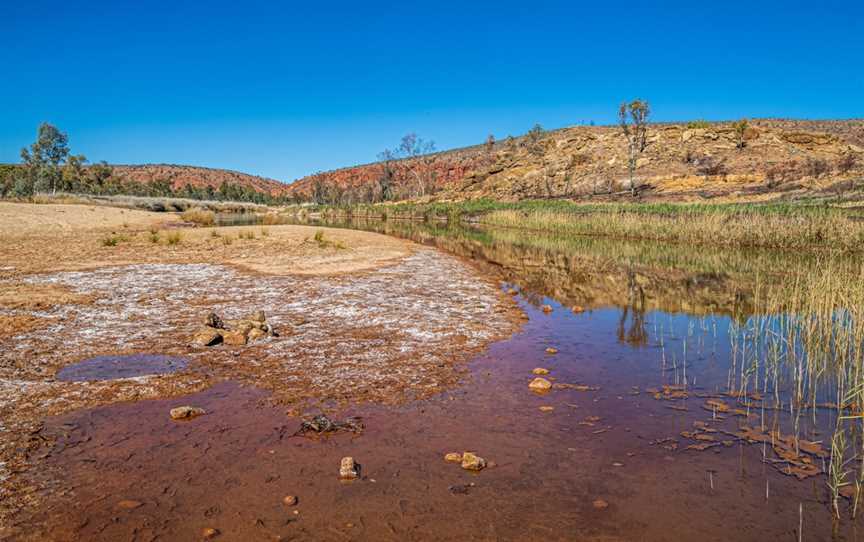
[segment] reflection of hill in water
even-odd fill
[[[780,281],[794,272],[822,265],[829,259],[839,268],[855,269],[860,262],[847,257],[758,250],[713,249],[709,247],[582,237],[569,237],[511,229],[477,229],[445,224],[431,224],[402,221],[355,221],[328,222],[327,225],[369,230],[407,238],[439,247],[452,253],[475,261],[505,280],[519,285],[529,300],[539,304],[545,295],[567,306],[581,306],[587,309],[607,307],[631,308],[640,312],[658,310],[668,313],[746,315],[753,312],[753,292],[757,283]]]

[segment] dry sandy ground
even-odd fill
[[[0,203],[0,392],[0,535],[21,509],[36,504],[45,489],[26,475],[51,440],[40,432],[43,417],[107,403],[187,394],[227,379],[271,391],[270,401],[284,405],[289,414],[329,405],[371,401],[389,403],[428,396],[456,383],[462,375],[458,363],[493,341],[508,335],[518,326],[513,302],[461,261],[428,248],[373,233],[297,226],[240,227],[205,229],[181,228],[171,215],[99,207]],[[181,372],[95,382],[69,382],[55,379],[62,367],[95,356],[126,353],[170,354],[190,360]],[[195,347],[189,340],[210,310],[234,319],[255,310],[263,310],[280,335],[245,346]]]

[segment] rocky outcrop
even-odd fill
[[[268,337],[279,336],[267,321],[264,312],[260,310],[248,315],[244,318],[236,320],[224,320],[215,313],[209,313],[203,320],[203,325],[192,337],[192,344],[199,346],[213,346],[221,343],[234,346],[239,346]]]

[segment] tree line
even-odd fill
[[[175,197],[202,200],[234,201],[276,205],[292,202],[293,198],[282,196],[273,196],[250,187],[225,181],[218,187],[185,185],[175,188],[173,180],[169,177],[145,182],[132,181],[115,174],[114,169],[104,161],[90,164],[84,155],[70,152],[68,135],[49,123],[42,123],[38,128],[36,140],[28,147],[21,149],[21,164],[0,164],[0,197],[6,198],[27,199],[37,194],[54,194],[58,192],[93,195],[124,195],[154,197]]]

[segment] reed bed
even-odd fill
[[[764,396],[763,408],[770,401],[770,408],[789,413],[796,446],[805,420],[811,416],[815,428],[817,411],[826,408],[833,412],[831,437],[824,442],[830,446],[830,457],[825,468],[831,504],[836,517],[840,517],[840,495],[852,496],[852,515],[856,515],[864,482],[864,381],[864,269],[859,265],[841,265],[828,261],[825,266],[811,268],[780,282],[762,282],[757,289],[755,303],[759,312],[741,325],[734,325],[730,330],[733,358],[729,376],[729,387],[742,398],[755,391]],[[762,424],[766,424],[763,409]]]
[[[496,210],[480,217],[482,223],[495,226],[528,229],[572,235],[596,236],[724,246],[794,249],[825,248],[856,251],[864,250],[864,222],[852,220],[842,211],[832,209],[782,212],[753,211],[753,207],[738,211],[726,208],[704,209],[689,207],[669,212],[657,208],[649,209],[611,207],[607,209],[576,212],[540,209],[528,211],[510,210]]]

